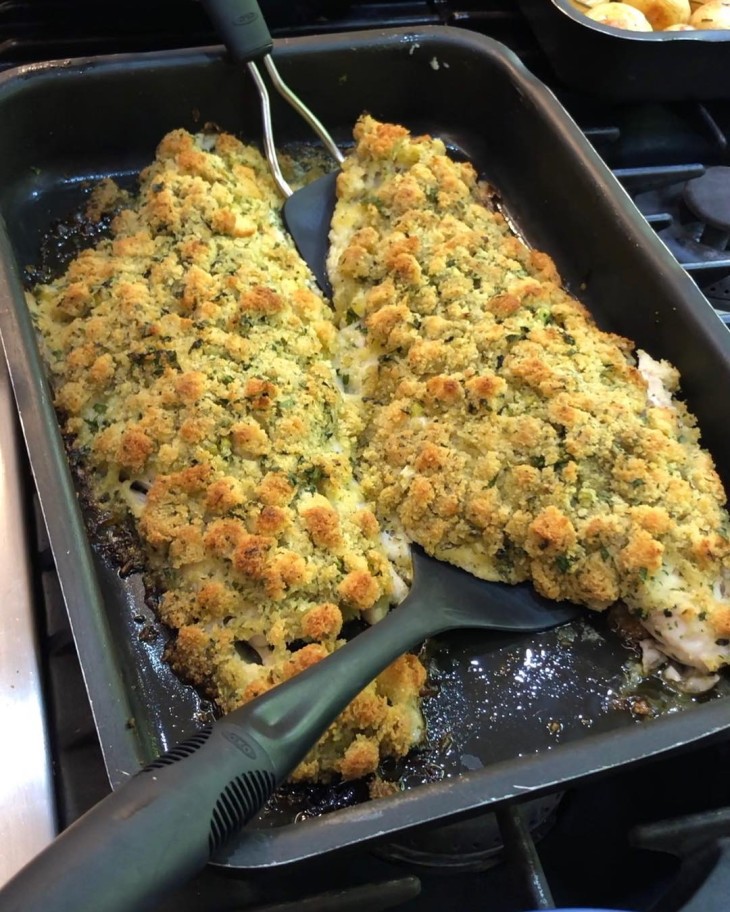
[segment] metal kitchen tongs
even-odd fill
[[[326,263],[329,244],[329,228],[335,204],[335,184],[337,172],[330,173],[294,192],[283,176],[277,157],[269,94],[257,61],[262,62],[276,90],[311,127],[338,164],[343,163],[344,157],[323,124],[282,79],[270,53],[274,43],[256,0],[201,0],[203,5],[234,60],[246,64],[256,86],[261,103],[264,149],[274,180],[285,199],[283,215],[286,226],[302,257],[309,266],[323,292],[329,297],[331,291],[326,269]]]

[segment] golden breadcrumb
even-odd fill
[[[363,487],[384,523],[397,523],[429,552],[488,579],[514,583],[528,578],[547,597],[574,601],[601,610],[622,598],[673,657],[704,670],[714,670],[730,660],[730,602],[724,591],[730,551],[725,495],[709,455],[700,448],[695,419],[675,397],[678,375],[671,366],[634,352],[630,341],[599,330],[583,306],[563,289],[552,260],[517,240],[493,202],[493,191],[477,182],[472,165],[450,161],[440,140],[412,136],[401,126],[379,123],[366,115],[355,127],[356,146],[337,181],[338,199],[332,227],[329,266],[336,310],[347,342],[341,368],[349,392],[363,403],[365,423],[359,463]]]
[[[110,239],[78,255],[61,278],[35,288],[29,302],[42,340],[65,433],[81,460],[96,502],[120,521],[131,514],[146,550],[149,578],[163,590],[159,609],[162,620],[177,632],[168,655],[175,670],[214,696],[222,711],[228,711],[322,659],[339,645],[343,621],[382,609],[394,600],[395,575],[381,545],[379,526],[352,477],[351,454],[356,417],[341,393],[332,360],[337,337],[330,308],[282,227],[279,197],[261,153],[226,134],[196,136],[177,130],[161,140],[155,161],[141,175],[139,195],[133,200],[106,181],[93,195],[89,212],[94,218],[120,204]],[[361,776],[375,771],[382,756],[403,756],[423,735],[418,695],[426,673],[412,657],[404,657],[364,691],[303,762],[295,777]]]

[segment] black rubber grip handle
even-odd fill
[[[318,737],[363,687],[403,652],[434,633],[483,621],[485,585],[454,567],[441,567],[437,576],[427,570],[435,563],[414,549],[414,580],[410,593],[398,609],[323,660],[235,711],[162,756],[77,821],[0,891],[0,912],[140,912],[153,906],[163,895],[198,872],[215,852],[256,813],[279,783],[302,761]],[[553,608],[547,625],[538,604],[514,587],[507,587],[490,608],[488,625],[498,629],[541,629],[573,617],[575,606]]]
[[[267,752],[251,732],[247,718],[239,711],[238,719],[225,718],[160,757],[74,823],[0,891],[1,912],[136,912],[153,908],[163,896],[202,869],[212,855],[260,809],[285,774],[275,768]]]
[[[269,30],[256,0],[201,0],[203,6],[229,52],[236,61],[245,62],[257,60],[263,57],[271,51],[273,43]]]
[[[730,902],[730,838],[725,837],[701,848],[684,858],[677,878],[672,882],[665,895],[652,908],[652,912],[725,912]]]
[[[233,712],[160,757],[72,825],[0,891],[0,912],[142,912],[153,907],[162,897],[201,870],[212,855],[260,809],[279,783],[295,768],[318,737],[348,703],[381,670],[435,627],[427,612],[392,613],[331,656]]]

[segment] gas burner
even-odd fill
[[[730,250],[726,249],[730,235],[730,168],[718,166],[706,168],[698,163],[647,168],[618,169],[614,172],[624,185],[641,212],[679,262],[702,286],[725,279],[730,273]],[[713,188],[724,185],[724,201]]]
[[[683,195],[684,201],[692,213],[705,224],[700,239],[702,243],[720,250],[726,250],[730,239],[730,167],[724,166],[709,167],[703,176],[689,181],[685,186]]]

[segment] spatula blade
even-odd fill
[[[572,621],[583,611],[580,607],[570,602],[558,602],[542,597],[528,582],[515,585],[483,580],[452,564],[428,555],[420,546],[411,545],[414,575],[410,600],[418,600],[420,609],[444,620],[444,629],[469,626],[499,631],[538,632]]]
[[[328,279],[326,265],[329,246],[329,232],[336,201],[336,183],[338,172],[333,172],[312,182],[296,192],[285,201],[283,208],[284,222],[298,249],[300,254],[312,271],[320,288],[326,297],[331,298],[331,287]]]

